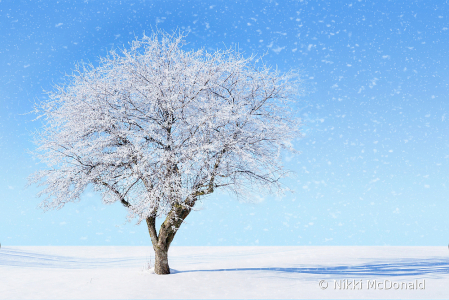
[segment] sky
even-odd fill
[[[187,33],[185,50],[204,48],[208,51],[232,47],[240,50],[245,56],[262,55],[265,63],[283,72],[296,69],[301,75],[304,91],[296,103],[297,117],[302,119],[304,137],[293,144],[302,154],[284,156],[284,164],[295,174],[283,181],[293,191],[280,197],[266,194],[254,195],[253,203],[243,203],[229,195],[219,192],[204,200],[188,217],[171,245],[187,246],[298,245],[367,245],[437,246],[449,244],[448,154],[449,82],[449,7],[447,1],[307,1],[303,0],[219,1],[180,0],[157,1],[10,1],[0,0],[0,243],[10,245],[151,245],[146,225],[126,221],[126,210],[118,204],[103,205],[98,194],[88,190],[79,203],[70,203],[60,210],[44,212],[38,208],[37,186],[27,187],[27,177],[44,166],[29,153],[35,148],[32,133],[44,125],[32,112],[34,104],[46,100],[46,93],[64,81],[79,61],[95,64],[112,49],[126,48],[133,39],[158,28],[169,32],[181,30]]]

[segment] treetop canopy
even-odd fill
[[[68,202],[77,200],[89,184],[101,192],[105,203],[119,201],[127,207],[130,219],[137,217],[139,222],[150,216],[167,215],[175,206],[192,207],[198,198],[210,194],[219,187],[240,195],[252,188],[280,189],[279,179],[285,175],[280,155],[282,149],[292,150],[291,140],[300,136],[300,120],[296,119],[290,105],[298,95],[300,80],[295,73],[282,74],[265,66],[257,67],[253,57],[246,59],[237,51],[227,50],[210,53],[203,50],[187,51],[182,50],[184,36],[180,34],[168,34],[159,32],[133,41],[130,48],[111,52],[100,60],[99,67],[83,64],[78,66],[67,84],[58,86],[38,108],[47,124],[36,136],[38,147],[36,154],[49,167],[34,174],[30,179],[44,187],[40,194],[48,196],[41,205],[45,209],[58,209]]]

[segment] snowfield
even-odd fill
[[[280,299],[303,298],[328,299],[340,298],[375,299],[383,298],[434,299],[447,299],[449,295],[449,250],[445,247],[396,247],[386,246],[376,247],[310,246],[292,247],[171,247],[169,251],[170,275],[155,275],[147,266],[154,258],[152,248],[115,246],[105,247],[83,247],[79,246],[61,247],[21,247],[3,246],[0,250],[0,299],[144,299],[165,298],[178,299],[193,298],[198,299],[275,298]]]

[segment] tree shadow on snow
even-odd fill
[[[312,266],[304,266],[285,268],[280,267],[250,268],[207,269],[189,270],[176,270],[172,269],[172,273],[213,272],[257,271],[271,272],[274,274],[303,274],[326,275],[352,276],[356,275],[361,276],[406,276],[429,275],[438,275],[449,274],[449,258],[441,257],[435,257],[426,259],[415,259],[385,260],[381,262],[373,263],[364,263],[356,265]],[[0,252],[0,266],[33,267],[73,269],[107,268],[114,267],[134,267],[142,263],[142,257],[130,257],[110,258],[90,257],[92,258],[70,256],[50,255],[12,248],[2,248]]]
[[[103,258],[95,257],[88,258],[84,257],[54,255],[34,252],[12,248],[2,248],[0,252],[0,266],[32,267],[43,268],[84,269],[107,267],[117,267],[135,265],[142,262],[142,257]]]
[[[192,270],[178,271],[178,273],[201,272],[222,272],[245,271],[266,271],[280,273],[293,273],[304,274],[327,275],[354,276],[354,275],[363,276],[372,276],[376,275],[383,276],[409,276],[439,274],[449,274],[449,258],[432,258],[430,259],[411,259],[396,261],[377,263],[371,263],[356,265],[321,266],[315,267],[303,267],[281,268],[239,268]]]

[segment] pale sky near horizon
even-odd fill
[[[285,157],[285,166],[296,174],[283,182],[294,191],[279,199],[269,195],[255,195],[255,204],[241,203],[226,194],[212,195],[188,217],[172,245],[444,245],[449,243],[448,154],[449,80],[449,9],[447,1],[203,1],[164,1],[0,1],[0,227],[0,244],[9,245],[151,245],[145,224],[126,223],[126,212],[120,205],[104,206],[95,193],[87,192],[81,202],[68,205],[61,210],[44,213],[37,208],[36,186],[25,188],[27,176],[42,167],[27,151],[34,148],[31,133],[42,126],[41,121],[33,121],[33,103],[45,100],[44,90],[51,90],[54,83],[64,82],[64,74],[70,74],[76,62],[89,61],[96,65],[100,56],[105,56],[110,49],[127,46],[135,37],[159,28],[169,32],[179,29],[188,32],[186,49],[204,48],[209,51],[237,46],[245,55],[263,55],[264,62],[284,72],[298,69],[303,79],[304,94],[297,100],[298,117],[303,119],[305,136],[294,145],[302,154]]]

